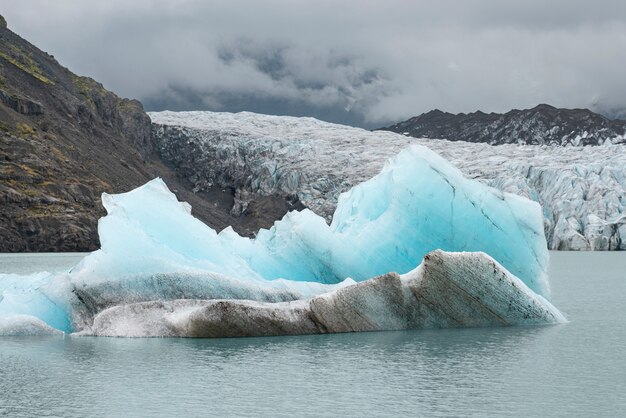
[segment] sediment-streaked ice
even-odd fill
[[[167,336],[215,338],[222,337],[264,336],[415,329],[548,324],[566,322],[565,317],[544,298],[533,292],[521,281],[484,253],[448,253],[436,251],[427,255],[420,267],[402,276],[391,273],[309,299],[289,302],[271,303],[243,300],[182,300],[145,302],[112,307],[96,315],[92,326],[82,331],[82,335],[142,337]]]

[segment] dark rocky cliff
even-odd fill
[[[446,139],[454,141],[481,142],[493,145],[509,144],[556,145],[601,145],[608,141],[614,143],[626,143],[626,121],[608,118],[587,109],[560,109],[544,104],[531,109],[521,110],[512,110],[504,114],[479,112],[455,114],[434,110],[382,129],[415,137]]]
[[[102,192],[118,193],[130,190],[157,176],[163,177],[179,198],[192,204],[196,216],[218,229],[233,224],[237,229],[240,221],[230,215],[234,193],[229,190],[215,190],[210,193],[192,193],[185,181],[178,178],[174,170],[163,163],[151,146],[151,122],[139,101],[120,98],[92,79],[78,76],[62,66],[50,55],[40,50],[8,29],[0,16],[0,252],[35,251],[84,251],[98,248],[97,219],[105,213],[99,201]],[[241,232],[250,233],[245,227]]]

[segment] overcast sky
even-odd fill
[[[364,1],[300,1],[100,0],[0,0],[0,10],[11,29],[46,51],[76,73],[92,77],[122,96],[141,99],[148,110],[248,110],[264,113],[314,116],[326,120],[369,127],[388,124],[436,108],[452,112],[503,111],[546,103],[561,107],[588,107],[608,113],[626,110],[626,0],[552,0]]]

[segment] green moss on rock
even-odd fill
[[[0,57],[7,61],[38,80],[46,84],[54,85],[55,83],[50,79],[44,75],[41,69],[34,60],[26,55],[21,53],[13,47],[11,48],[16,56],[12,56],[0,51]]]

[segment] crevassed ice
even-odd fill
[[[377,174],[386,160],[411,144],[425,145],[458,167],[468,178],[478,179],[493,187],[537,201],[543,208],[545,230],[549,248],[557,250],[626,250],[626,154],[622,145],[586,146],[492,145],[440,139],[412,138],[390,132],[368,130],[324,122],[310,118],[262,115],[247,112],[233,113],[200,111],[192,112],[150,112],[154,128],[155,145],[161,157],[181,167],[180,173],[198,190],[206,190],[216,186],[234,188],[236,192],[233,213],[241,213],[257,195],[296,199],[329,221],[336,207],[339,194]]]

